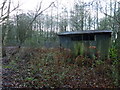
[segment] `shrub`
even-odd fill
[[[113,45],[111,49],[110,47],[110,52],[109,50],[111,61],[112,59],[111,71],[110,76],[111,74],[110,78],[111,77],[115,86],[119,86],[120,84],[119,85],[120,81],[120,72],[118,68],[119,68],[120,64],[120,59],[118,57],[118,49],[114,46]]]

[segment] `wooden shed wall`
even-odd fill
[[[81,55],[88,56],[92,58],[98,57],[99,58],[103,59],[108,58],[109,49],[110,43],[110,38],[111,40],[110,35],[111,34],[96,34],[95,36],[95,40],[91,41],[92,40],[86,41],[74,41],[71,39],[71,35],[67,36],[68,35],[64,36],[60,36],[60,41],[61,47],[72,49],[70,50],[72,51],[74,55]]]
[[[60,39],[60,46],[62,47],[71,49],[73,45],[72,44],[71,38],[67,36],[61,36]]]
[[[111,39],[110,34],[102,34],[100,35],[96,35],[96,40],[97,44],[96,42],[97,51],[101,58],[106,59],[104,58],[108,58],[109,50],[110,45],[111,41]]]

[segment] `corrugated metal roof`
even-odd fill
[[[63,32],[58,34],[59,36],[62,35],[72,35],[72,34],[76,35],[80,34],[84,34],[97,33],[112,33],[112,31],[110,30],[86,30],[82,31],[78,31],[70,32],[72,31],[68,32]]]

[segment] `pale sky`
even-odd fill
[[[50,2],[57,2],[57,0],[23,0],[19,0],[19,2],[21,5],[20,9],[27,10],[35,10],[40,3],[42,1],[42,9],[46,8],[47,7],[52,3]],[[59,6],[63,6],[70,7],[73,5],[74,0],[58,0]],[[17,4],[18,0],[13,0],[15,4],[16,2]]]
[[[20,8],[25,10],[26,9],[26,10],[34,10],[37,7],[37,5],[39,5],[40,2],[42,1],[42,8],[44,8],[50,5],[51,2],[57,2],[58,1],[59,4],[60,6],[64,6],[68,8],[69,8],[74,5],[73,4],[75,0],[11,0],[16,3],[19,1],[20,4],[22,4],[22,6]],[[85,2],[93,1],[93,0],[81,0],[81,1],[84,1]],[[106,2],[110,0],[100,0]],[[116,0],[116,1],[120,1],[120,0]],[[77,0],[76,0],[77,1]],[[80,0],[79,1],[80,1]],[[114,1],[114,0],[113,0]]]
[[[14,5],[17,5],[18,1],[21,6],[20,5],[19,10],[22,10],[19,12],[23,11],[22,12],[30,11],[28,10],[32,11],[30,10],[34,11],[38,8],[36,7],[39,6],[41,1],[42,1],[42,5],[41,3],[42,7],[41,10],[42,10],[47,7],[52,3],[50,2],[55,2],[55,4],[58,8],[59,10],[59,14],[61,12],[61,8],[67,8],[67,10],[69,10],[73,7],[74,3],[75,0],[12,0]],[[94,0],[80,0],[86,2],[92,1]],[[58,9],[57,8],[53,11],[56,13],[56,11],[54,11]],[[58,6],[57,4],[58,1]]]
[[[39,6],[41,1],[42,1],[42,6],[41,10],[42,10],[47,7],[52,3],[50,2],[55,2],[55,5],[59,7],[60,11],[59,9],[60,12],[62,6],[64,9],[65,7],[69,10],[72,8],[75,0],[11,0],[13,4],[13,6],[16,6],[19,1],[19,4],[22,5],[18,8],[20,9],[24,12],[31,10],[34,11],[38,8],[36,7]],[[80,1],[89,2],[94,0],[82,0]],[[110,0],[100,0],[104,2],[102,4],[103,6],[105,2],[109,1]],[[58,1],[58,6],[56,2]],[[120,1],[120,0],[116,0],[119,1]],[[113,1],[115,0],[111,0]]]
[[[55,3],[57,7],[57,3],[56,2],[58,1],[59,4],[58,5],[60,7],[65,7],[69,9],[72,8],[73,5],[75,0],[12,0],[15,4],[19,1],[19,2],[21,5],[20,9],[27,10],[35,10],[37,6],[38,6],[41,1],[42,1],[42,9],[43,9],[49,6],[51,2],[55,2]],[[92,1],[94,0],[80,0],[86,2]]]
[[[42,1],[42,8],[45,8],[50,5],[51,2],[57,2],[58,1],[59,4],[58,3],[59,7],[66,7],[66,8],[71,8],[73,5],[74,4],[74,1],[77,1],[77,0],[11,0],[13,3],[14,7],[19,1],[20,5],[22,6],[19,8],[23,10],[35,10],[38,4],[39,5],[39,4]],[[90,2],[90,1],[93,1],[93,0],[79,0],[79,1]],[[106,2],[110,0],[100,0]],[[116,1],[120,1],[120,0],[116,0]],[[111,1],[114,1],[114,0]],[[1,0],[0,0],[1,1]],[[94,0],[95,1],[95,0]],[[56,6],[57,6],[57,5]]]

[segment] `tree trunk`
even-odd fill
[[[6,52],[5,47],[2,47],[2,57],[5,57],[6,56]]]

